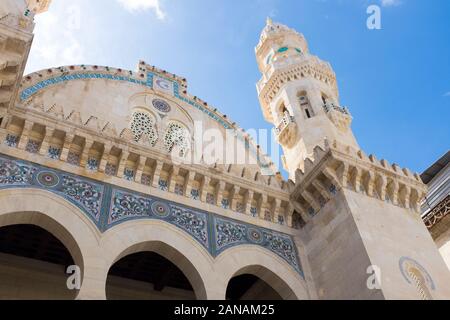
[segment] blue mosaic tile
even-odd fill
[[[179,184],[176,184],[174,189],[174,193],[181,196],[184,194],[184,189],[183,185]]]
[[[192,189],[191,192],[191,199],[195,200],[199,200],[200,198],[200,194],[198,189]]]
[[[19,139],[19,137],[15,135],[9,134],[6,136],[5,143],[5,144],[9,146],[10,147],[17,147]]]
[[[52,147],[51,145],[48,150],[48,157],[55,160],[59,159],[61,153],[61,149],[56,147]]]
[[[39,153],[38,152],[40,148],[40,142],[33,140],[30,139],[27,144],[25,150],[26,151],[33,154]]]
[[[230,205],[230,203],[228,199],[222,199],[221,203],[221,207],[224,209],[229,209]]]
[[[209,193],[207,193],[206,199],[206,203],[213,205],[215,204],[215,196],[213,194]]]
[[[297,270],[301,274],[303,274],[294,243],[291,237],[271,230],[257,227],[231,220],[217,217],[214,217],[214,223],[216,254],[217,255],[229,248],[239,245],[247,245],[249,244],[258,245],[268,249],[282,258]]]
[[[78,166],[80,162],[80,154],[79,154],[73,152],[69,152],[68,155],[67,159],[67,163],[71,164],[72,165]]]
[[[125,191],[117,190],[113,190],[111,206],[111,213],[108,220],[109,227],[121,221],[146,218],[150,218],[163,220],[178,227],[188,233],[204,246],[205,248],[209,248],[208,233],[208,224],[207,213],[199,212],[172,203],[148,196],[131,194]]]
[[[148,186],[151,186],[151,176],[146,174],[143,174],[141,178],[141,184]]]
[[[86,165],[88,170],[95,171],[97,171],[99,166],[99,162],[98,159],[94,158],[89,158]]]
[[[129,168],[125,168],[124,171],[124,179],[129,181],[133,181],[134,179],[135,174],[134,170]]]
[[[34,165],[28,164],[24,162],[12,160],[4,158],[0,158],[0,189],[4,188],[19,187],[32,187],[45,189],[61,196],[69,201],[78,207],[97,223],[100,217],[102,200],[104,191],[104,187],[100,184],[95,183],[83,178],[78,178]]]
[[[93,217],[98,220],[100,214],[102,199],[102,190],[103,188],[99,185],[85,181],[84,179],[80,179],[66,175],[62,175],[62,185],[59,190],[68,198],[80,206]]]
[[[160,179],[158,183],[158,188],[162,191],[168,191],[168,182],[166,180]]]
[[[303,276],[302,268],[291,236],[256,226],[235,221],[224,217],[220,217],[202,210],[191,208],[152,196],[144,195],[99,182],[95,182],[89,179],[72,175],[59,171],[32,164],[25,161],[12,159],[5,156],[0,156],[0,189],[15,188],[33,188],[44,189],[62,197],[76,206],[89,217],[101,233],[123,222],[138,219],[155,219],[162,220],[177,227],[191,236],[198,242],[214,257],[229,248],[240,245],[258,245],[276,254],[285,260],[298,272]],[[257,213],[256,208],[252,208],[252,212]]]
[[[115,176],[117,172],[117,166],[113,164],[109,163],[108,162],[105,168],[105,174],[109,176]]]

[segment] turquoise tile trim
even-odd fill
[[[23,101],[40,91],[48,87],[64,82],[77,80],[98,79],[105,79],[115,81],[121,81],[131,83],[153,89],[153,81],[156,76],[171,82],[173,85],[173,95],[178,99],[197,109],[221,125],[224,129],[235,129],[229,123],[212,111],[198,103],[184,96],[180,95],[178,82],[172,79],[148,71],[146,80],[139,80],[131,77],[114,75],[95,72],[84,72],[58,76],[39,82],[34,85],[23,90],[20,94],[20,99]],[[238,139],[245,144],[245,147],[249,149],[253,156],[256,158],[258,154],[255,146],[246,143],[246,140],[241,131],[236,130]],[[262,169],[270,169],[269,165],[265,163],[261,163],[259,164]]]
[[[148,86],[148,82],[140,80],[130,77],[122,76],[100,73],[73,73],[75,74],[64,75],[58,76],[41,81],[32,86],[25,89],[21,92],[20,97],[22,101],[27,99],[38,92],[50,86],[58,84],[62,82],[66,82],[76,80],[99,79],[104,79],[116,81],[123,81],[135,84],[141,85]],[[151,85],[152,88],[152,82]]]
[[[15,159],[4,155],[0,155],[0,190],[14,188],[41,189],[54,193],[78,207],[95,225],[102,233],[126,221],[141,220],[159,220],[164,221],[182,230],[203,246],[210,253],[212,257],[216,257],[228,249],[241,245],[256,245],[272,252],[283,259],[303,277],[303,272],[292,236],[268,229],[227,218],[205,211],[183,205],[167,200],[129,190],[112,185],[38,165],[27,161]]]

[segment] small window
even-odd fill
[[[314,115],[313,109],[311,107],[306,91],[303,91],[299,93],[298,96],[300,107],[302,110],[304,114],[306,119],[310,119],[315,116]]]
[[[305,111],[307,118],[310,119],[311,117],[311,115],[309,109],[306,108]]]

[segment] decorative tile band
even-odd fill
[[[101,206],[104,193],[104,186],[89,180],[53,170],[49,169],[22,161],[18,161],[0,157],[0,189],[15,188],[27,188],[32,187],[47,190],[61,196],[81,209],[98,226],[101,213]]]
[[[32,86],[25,89],[20,93],[20,99],[25,100],[40,91],[50,86],[65,82],[76,80],[99,79],[103,79],[119,81],[123,81],[145,86],[149,86],[148,85],[147,81],[143,81],[129,77],[100,73],[95,73],[88,72],[84,73],[77,73],[66,75],[57,76],[52,78],[47,79],[37,83]]]
[[[130,77],[114,75],[96,72],[84,72],[82,73],[77,73],[58,76],[41,81],[23,90],[20,94],[20,99],[23,101],[40,91],[48,87],[64,82],[79,80],[100,79],[127,82],[151,88],[153,88],[153,81],[156,76],[162,78],[160,75],[156,75],[148,71],[146,80],[140,80]],[[179,99],[198,109],[222,125],[226,129],[233,129],[230,125],[216,114],[208,110],[199,104],[179,94],[179,84],[168,78],[164,78],[164,79],[173,83],[173,95]]]
[[[164,221],[184,231],[203,246],[215,258],[227,249],[241,245],[257,245],[270,251],[282,258],[288,263],[303,277],[303,273],[296,249],[292,237],[282,233],[218,216],[202,210],[192,208],[166,200],[128,190],[86,178],[73,175],[57,170],[51,169],[25,161],[0,155],[0,189],[21,188],[33,188],[47,190],[67,200],[76,206],[91,219],[100,231],[104,232],[123,222],[134,220],[146,220],[150,219]]]

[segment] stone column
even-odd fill
[[[172,171],[170,175],[168,183],[169,183],[168,188],[169,188],[169,192],[173,193],[175,192],[176,182],[177,184],[177,179],[179,172],[179,167],[174,165],[172,169]]]
[[[61,153],[60,160],[66,162],[68,157],[69,152],[73,141],[75,137],[75,134],[70,133],[66,133],[64,142],[63,147]]]
[[[135,182],[140,183],[141,183],[142,179],[143,171],[144,170],[147,159],[147,158],[143,156],[139,156],[137,168],[135,176]]]
[[[124,174],[124,170],[125,168],[127,160],[128,162],[129,153],[128,151],[122,150],[121,159],[119,162],[118,170],[117,173],[117,177],[122,178],[123,178]]]
[[[104,146],[104,150],[100,161],[99,168],[99,172],[105,172],[106,166],[108,162],[110,153],[112,148],[112,145],[113,144],[109,143]]]
[[[193,184],[195,176],[195,172],[190,170],[186,178],[185,185],[185,196],[189,198],[191,197],[191,193],[193,186]]]
[[[233,190],[230,196],[230,202],[231,200],[230,207],[231,205],[231,210],[236,211],[237,209],[237,201],[240,190],[240,187],[235,185],[233,188]]]
[[[248,190],[246,198],[246,207],[245,212],[247,215],[251,215],[252,202],[254,195],[254,191],[250,190]]]
[[[90,139],[86,138],[83,150],[81,154],[80,161],[80,166],[82,167],[86,167],[89,155],[89,153],[94,143],[94,141]]]
[[[45,135],[40,148],[39,153],[40,155],[45,156],[47,155],[51,140],[53,136],[55,130],[54,128],[46,127],[45,130]]]
[[[23,130],[21,135],[19,139],[18,145],[18,149],[23,150],[25,150],[26,146],[28,142],[29,135],[31,131],[33,126],[33,122],[29,121],[30,120],[25,120],[25,122]]]
[[[208,192],[208,188],[210,184],[211,178],[207,176],[205,176],[202,182],[200,199],[201,199],[202,202],[206,202],[206,200]]]
[[[161,161],[157,160],[156,166],[154,171],[152,185],[154,188],[158,188],[159,186],[159,182],[161,171],[163,167],[164,163]]]
[[[226,183],[223,181],[219,181],[216,187],[216,205],[220,207],[222,207],[222,203],[223,195],[225,188]]]

